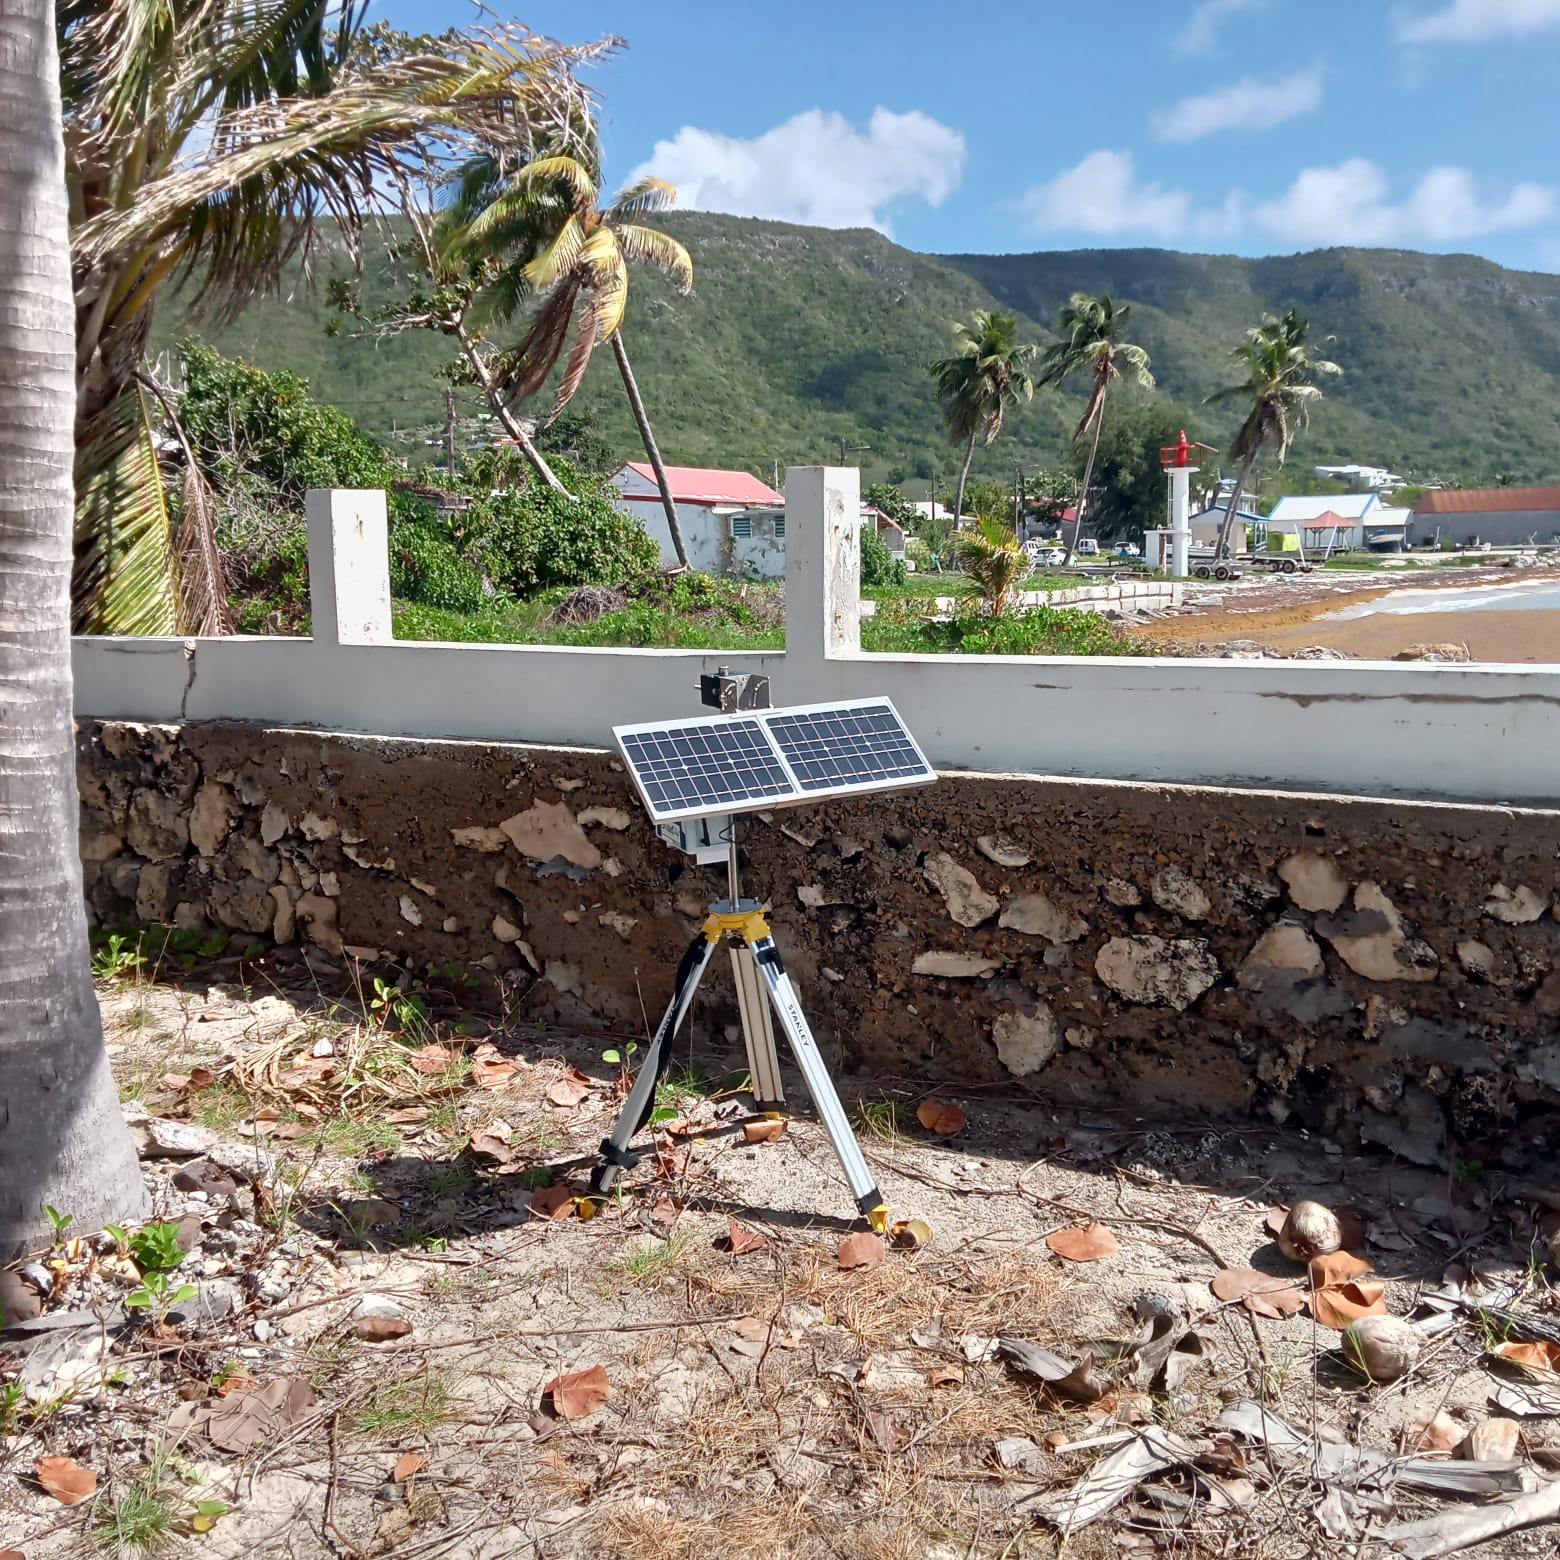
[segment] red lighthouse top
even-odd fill
[[[1162,447],[1160,451],[1162,468],[1167,469],[1183,469],[1200,470],[1203,452],[1213,453],[1213,447],[1189,441],[1185,430],[1181,430],[1176,444]]]

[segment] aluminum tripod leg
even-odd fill
[[[753,957],[767,987],[775,1011],[860,1210],[875,1230],[885,1229],[889,1212],[855,1137],[772,937],[766,933],[750,941]]]
[[[673,1039],[713,955],[715,943],[701,931],[680,962],[671,1000],[641,1064],[633,1086],[610,1135],[601,1143],[602,1162],[592,1174],[589,1197],[598,1199],[608,1194],[622,1170],[633,1167],[638,1158],[627,1151],[629,1143],[651,1115],[656,1089],[670,1062]],[[582,1200],[582,1217],[586,1206]]]
[[[737,993],[753,1099],[763,1112],[783,1108],[784,1096],[766,987],[757,967],[752,949],[743,942],[730,948],[733,975]]]

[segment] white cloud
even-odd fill
[[[1223,131],[1264,131],[1317,109],[1321,103],[1323,87],[1321,70],[1313,69],[1275,80],[1247,78],[1204,96],[1186,99],[1154,115],[1151,123],[1161,141],[1190,142]]]
[[[1257,209],[1257,221],[1277,237],[1305,246],[1443,243],[1535,226],[1556,216],[1556,191],[1533,183],[1516,184],[1503,200],[1485,203],[1469,171],[1449,166],[1429,171],[1403,202],[1393,204],[1388,179],[1379,166],[1357,157],[1335,167],[1305,169],[1282,198]]]
[[[967,155],[964,135],[918,111],[900,114],[878,107],[864,134],[839,113],[810,109],[752,139],[740,139],[688,125],[671,139],[656,142],[652,156],[630,176],[656,175],[678,186],[680,206],[836,228],[864,226],[889,231],[888,212],[895,203],[913,197],[936,207],[960,184]]]
[[[1020,203],[1040,231],[1103,235],[1140,234],[1168,240],[1191,234],[1212,238],[1236,230],[1240,222],[1240,197],[1232,196],[1221,211],[1198,211],[1189,193],[1138,181],[1130,152],[1102,150],[1089,154],[1077,166],[1027,191]]]
[[[1219,29],[1228,17],[1242,12],[1256,9],[1266,4],[1268,0],[1202,0],[1176,38],[1176,46],[1179,52],[1193,54],[1210,52],[1217,45]]]
[[[1398,36],[1410,43],[1466,42],[1535,32],[1560,25],[1560,0],[1453,0],[1443,8],[1425,15],[1399,17]]]

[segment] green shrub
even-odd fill
[[[917,570],[924,571],[930,567],[932,554],[929,545],[919,536],[907,536],[905,548],[907,561],[914,564]]]
[[[906,570],[903,562],[895,558],[873,522],[863,524],[861,535],[861,559],[860,582],[863,587],[872,587],[902,585],[906,578]]]
[[[390,526],[389,562],[391,587],[394,597],[449,611],[469,613],[482,609],[486,599],[481,572],[458,552],[452,541],[431,525],[412,520],[396,520]]]
[[[928,619],[911,601],[881,602],[874,617],[862,622],[862,643],[865,650],[886,653],[937,653],[1068,656],[1152,656],[1155,652],[1151,643],[1135,638],[1097,614],[1074,608],[1036,607],[998,617],[966,612],[947,620]]]

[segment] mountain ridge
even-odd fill
[[[688,244],[695,262],[696,292],[683,298],[649,269],[636,269],[624,334],[668,462],[736,466],[772,475],[773,465],[838,460],[842,438],[869,478],[893,471],[950,478],[958,458],[943,436],[926,364],[952,347],[951,323],[982,307],[1018,314],[1022,338],[1044,344],[1059,306],[1072,291],[1107,291],[1134,306],[1133,337],[1150,350],[1163,397],[1205,443],[1225,444],[1239,419],[1232,408],[1204,408],[1203,397],[1226,381],[1229,351],[1261,314],[1297,304],[1343,369],[1293,453],[1299,466],[1353,459],[1419,476],[1482,481],[1503,470],[1530,481],[1560,475],[1560,276],[1509,270],[1479,257],[1346,247],[1267,257],[1202,255],[1146,248],[933,255],[905,249],[874,229],[826,229],[707,213],[667,213],[660,224]],[[269,368],[290,367],[310,378],[318,397],[351,410],[369,431],[415,451],[443,424],[443,384],[436,373],[449,345],[425,333],[376,343],[325,334],[330,312],[319,292],[254,304],[233,325],[214,330],[169,309],[158,320],[153,346],[166,346],[187,330]],[[1072,386],[1015,411],[994,447],[977,455],[977,474],[1063,460],[1082,397]],[[618,456],[632,459],[640,450],[609,353],[594,359],[575,405],[592,413]],[[388,267],[371,261],[362,288],[368,308],[390,294]],[[550,405],[544,392],[528,410],[543,416]]]

